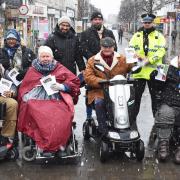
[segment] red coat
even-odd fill
[[[62,100],[37,100],[35,99],[24,102],[22,99],[25,94],[33,89],[35,86],[40,84],[40,79],[44,76],[35,69],[36,68],[31,67],[26,74],[25,78],[24,78],[19,90],[18,100],[19,104],[19,109],[18,122],[17,127],[19,131],[29,136],[34,139],[37,145],[44,150],[55,151],[59,150],[60,146],[66,145],[71,133],[72,122],[74,114],[74,108],[73,99],[76,103],[81,90],[79,88],[80,84],[79,80],[76,76],[63,66],[61,64],[57,64],[56,68],[51,73],[51,75],[55,75],[56,81],[60,83],[64,83],[70,87],[71,91],[69,94],[61,92]]]

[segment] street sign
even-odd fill
[[[21,15],[26,15],[27,14],[29,10],[27,6],[28,5],[22,5],[19,7],[19,11]]]
[[[180,13],[178,13],[177,16],[177,21],[180,21]]]

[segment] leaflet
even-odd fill
[[[138,62],[138,58],[135,58],[135,55],[136,53],[134,48],[125,48],[126,62],[127,63],[131,63]]]
[[[47,76],[42,78],[40,81],[48,95],[49,96],[59,92],[60,91],[55,91],[51,89],[51,85],[56,83],[56,80],[55,76],[49,75]]]
[[[165,64],[161,64],[163,65],[158,66],[157,71],[158,69],[158,73],[156,77],[155,75],[155,79],[161,81],[166,81],[167,72],[168,72],[169,65]]]
[[[12,84],[12,82],[6,79],[2,78],[1,77],[0,84],[0,92],[3,97],[4,92],[6,91],[10,91]]]
[[[16,86],[20,86],[18,85],[23,81],[18,81],[16,78],[19,73],[14,67],[8,74],[8,75],[13,82]]]

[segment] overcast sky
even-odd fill
[[[104,16],[107,18],[108,14],[118,14],[120,6],[120,1],[122,0],[91,0],[91,3],[96,6],[96,7],[101,9]]]

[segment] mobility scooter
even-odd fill
[[[134,90],[132,82],[128,82],[126,78],[122,75],[116,75],[114,78],[110,79],[106,76],[108,80],[101,81],[100,83],[103,89],[104,93],[104,98],[106,106],[108,121],[107,123],[108,127],[108,132],[106,136],[101,138],[100,143],[100,162],[104,162],[108,160],[110,153],[117,152],[123,153],[128,152],[133,156],[139,161],[143,160],[145,151],[144,142],[140,139],[140,135],[136,128],[132,128],[132,122],[135,121],[133,116],[134,102],[135,102],[134,97]],[[86,140],[92,137],[96,137],[98,133],[98,126],[96,120],[92,120],[89,122],[84,122],[83,127],[83,131],[84,139]],[[106,74],[104,68],[102,64],[95,64],[95,68],[102,72]],[[140,67],[135,67],[131,70],[135,72]]]
[[[19,155],[17,147],[18,146],[17,137],[16,137],[12,140],[11,141],[13,142],[9,142],[9,143],[5,145],[0,147],[0,160],[7,159],[11,160],[15,160],[17,159]],[[6,112],[6,103],[0,103],[0,130],[2,129],[4,121],[4,119]],[[2,138],[1,141],[3,141]]]

